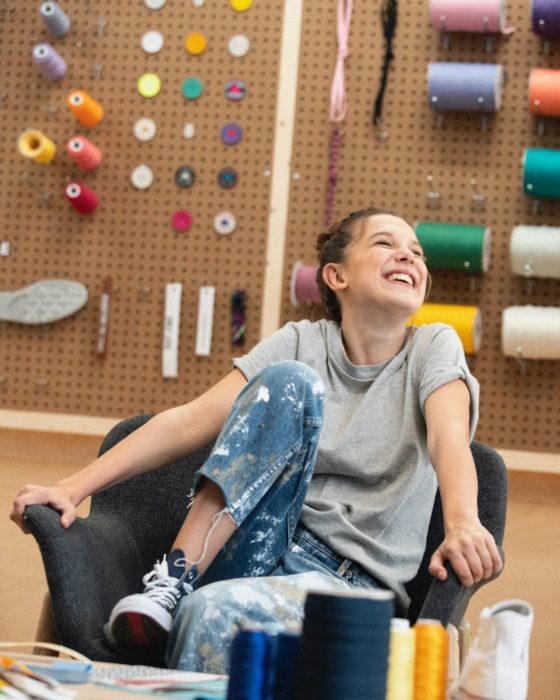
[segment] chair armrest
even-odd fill
[[[462,585],[449,562],[445,563],[448,575],[445,581],[441,581],[434,576],[417,618],[439,619],[445,627],[449,623],[459,627],[471,598],[482,586],[496,579],[501,572],[493,574],[490,578],[484,579],[470,587],[466,587]],[[504,560],[504,553],[502,548],[498,547],[503,562]]]
[[[78,518],[68,530],[61,527],[59,513],[48,506],[32,505],[25,510],[25,523],[38,542],[43,560],[52,601],[56,632],[62,643],[87,655],[91,655],[90,640],[103,637],[103,627],[115,602],[132,591],[140,589],[144,566],[137,544],[129,531],[118,518],[105,513],[102,518]]]

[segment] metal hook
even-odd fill
[[[474,192],[471,198],[472,200],[474,210],[479,211],[484,211],[485,207],[485,195],[479,192],[477,186],[477,182],[475,178],[472,178],[470,182]]]
[[[525,375],[527,372],[527,361],[524,359],[522,354],[523,350],[522,346],[517,346],[516,350],[517,354],[516,358],[518,365],[519,370],[521,374]]]
[[[439,208],[441,198],[441,194],[436,190],[432,189],[433,185],[433,176],[428,174],[427,180],[431,189],[427,193],[428,206],[431,208]]]
[[[104,66],[103,64],[99,64],[95,63],[91,65],[91,70],[92,78],[95,80],[100,79]]]
[[[103,36],[105,27],[107,25],[107,21],[101,18],[98,18],[96,22],[95,33],[98,36]]]
[[[540,201],[537,199],[533,199],[532,202],[532,214],[537,216],[540,212]]]

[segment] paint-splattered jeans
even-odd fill
[[[202,578],[198,590],[182,599],[177,612],[167,648],[167,661],[170,667],[207,672],[228,672],[230,642],[245,621],[279,629],[302,619],[305,594],[310,588],[326,590],[354,585],[376,587],[373,581],[349,581],[342,575],[345,570],[329,553],[328,547],[313,547],[313,537],[301,539],[302,530],[298,528],[297,543],[292,541],[314,466],[323,413],[324,387],[318,373],[302,363],[287,361],[273,364],[248,383],[237,399],[209,458],[198,473],[219,485],[223,493],[227,509],[238,527]]]

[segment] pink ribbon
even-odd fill
[[[344,63],[349,54],[348,43],[352,11],[352,0],[339,0],[337,11],[337,33],[338,47],[336,63],[331,88],[329,120],[333,122],[339,122],[343,121],[346,115],[347,107],[347,102],[345,88]]]

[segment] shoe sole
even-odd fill
[[[111,625],[111,634],[115,641],[117,643],[127,647],[160,647],[165,646],[168,636],[168,630],[163,627],[151,618],[139,613],[133,612],[124,612],[115,617]]]
[[[65,318],[77,312],[86,304],[88,297],[87,288],[82,284],[73,280],[59,279],[44,279],[18,290],[0,292],[0,321],[6,321],[29,325],[48,324]]]

